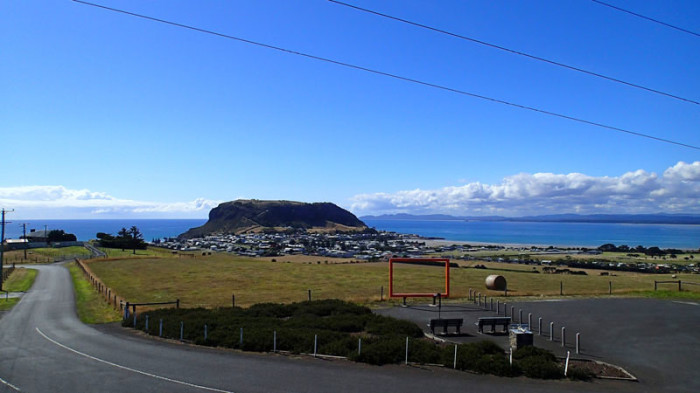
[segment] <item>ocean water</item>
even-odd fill
[[[592,248],[608,243],[620,245],[669,248],[688,249],[700,249],[700,225],[634,224],[606,223],[563,223],[541,222],[499,222],[477,221],[430,221],[408,220],[365,220],[366,224],[379,230],[416,234],[426,237],[440,237],[448,240],[481,243],[519,244],[553,246],[579,246]]]
[[[204,219],[106,219],[102,220],[15,220],[11,223],[6,225],[5,238],[19,238],[23,233],[22,223],[27,223],[27,233],[31,229],[44,230],[46,225],[47,230],[61,229],[68,233],[74,233],[79,241],[85,241],[96,238],[97,232],[102,232],[116,235],[121,228],[129,228],[136,225],[144,236],[144,240],[148,241],[165,237],[175,237],[191,228],[203,225],[208,220]]]
[[[390,220],[365,220],[366,224],[376,229],[458,241],[495,244],[519,244],[553,246],[579,246],[593,248],[609,242],[619,246],[625,244],[632,247],[639,245],[646,247],[657,246],[663,248],[700,249],[700,225],[634,224],[602,223],[562,223],[516,222],[453,221]],[[122,228],[138,227],[147,241],[165,237],[175,237],[191,228],[203,225],[207,219],[122,219],[118,220],[37,220],[21,221],[27,223],[27,231],[32,228],[43,231],[45,224],[48,229],[62,229],[77,236],[78,240],[86,241],[95,238],[97,232],[116,234]],[[22,228],[18,220],[6,225],[5,238],[19,238],[22,234]]]

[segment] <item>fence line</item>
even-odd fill
[[[7,280],[10,275],[15,269],[15,267],[14,266],[10,266],[8,267],[4,267],[2,270],[2,280],[3,282]]]
[[[88,265],[78,258],[75,258],[76,265],[81,269],[85,277],[99,294],[103,296],[108,303],[116,310],[122,311],[124,307],[128,303],[126,299],[116,294],[116,292],[102,282],[91,270]]]
[[[677,284],[678,286],[678,291],[682,291],[682,285],[700,285],[700,283],[684,281],[680,280],[674,280],[660,281],[654,280],[654,290],[656,291],[658,287],[658,284]]]

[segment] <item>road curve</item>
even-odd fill
[[[330,361],[308,358],[290,358],[282,356],[225,351],[146,339],[126,332],[106,333],[101,328],[84,325],[76,317],[73,290],[68,270],[62,265],[34,266],[39,272],[34,286],[13,309],[0,320],[0,392],[236,392],[403,392],[450,391],[501,392],[505,390],[524,392],[605,392],[644,391],[643,386],[620,381],[597,381],[592,383],[500,378],[434,368],[395,366],[376,367],[345,361]]]

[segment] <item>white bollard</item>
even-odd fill
[[[457,357],[457,353],[458,347],[456,344],[454,347],[454,356],[453,369],[456,369]]]
[[[566,328],[564,327],[562,327],[561,332],[561,346],[564,347],[566,346],[566,341],[565,334]]]
[[[576,344],[575,348],[576,350],[576,354],[579,354],[580,352],[580,333],[576,333]]]
[[[554,339],[553,335],[554,327],[554,322],[550,322],[550,341],[553,341]]]
[[[409,337],[406,337],[406,341],[405,356],[405,365],[408,365],[408,353]]]

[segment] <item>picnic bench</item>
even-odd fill
[[[491,333],[495,333],[496,326],[503,326],[503,332],[506,333],[511,322],[511,317],[479,317],[477,324],[479,333],[483,333],[484,326],[491,326]]]
[[[448,327],[455,327],[457,334],[460,334],[460,331],[463,324],[463,318],[451,318],[449,319],[430,319],[428,326],[431,330],[432,334],[435,334],[435,329],[442,327],[443,331],[443,335],[448,333]]]

